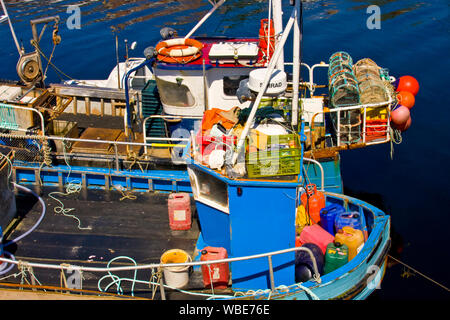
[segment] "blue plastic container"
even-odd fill
[[[335,219],[337,215],[345,212],[345,208],[342,206],[338,204],[332,204],[327,206],[320,210],[320,225],[328,232],[333,235],[335,234]]]
[[[314,273],[313,262],[310,256],[307,252],[303,251],[296,251],[295,256],[295,282],[305,282],[309,280],[313,277]],[[312,251],[316,261],[318,271],[321,275],[323,274],[324,260],[324,255],[322,251],[318,245],[311,243],[306,243],[301,246],[306,247]]]
[[[341,229],[345,226],[349,226],[355,229],[357,229],[363,231],[363,225],[362,220],[363,216],[358,212],[354,211],[350,212],[343,212],[336,215],[335,220],[335,230],[337,231]]]

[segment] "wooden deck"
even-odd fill
[[[168,194],[156,193],[134,193],[136,200],[122,199],[123,194],[117,191],[83,190],[79,193],[66,196],[55,194],[53,196],[63,201],[65,208],[75,208],[67,214],[74,215],[78,218],[82,229],[78,228],[78,220],[53,211],[60,204],[48,196],[58,189],[44,189],[42,196],[46,204],[46,215],[36,230],[15,244],[9,245],[5,249],[13,254],[17,260],[58,265],[64,263],[75,265],[106,267],[111,259],[121,256],[131,257],[139,264],[159,263],[161,255],[167,250],[177,248],[187,251],[193,258],[195,246],[199,233],[198,221],[194,219],[190,231],[170,231],[167,204]],[[31,228],[39,218],[41,209],[40,205],[33,196],[21,193],[17,196],[18,218],[5,231],[4,243],[10,239],[14,239]],[[34,267],[33,272],[42,285],[61,287],[61,270],[48,270]],[[97,291],[98,280],[108,273],[83,272],[82,289]],[[135,284],[134,295],[144,297],[151,295],[151,289],[146,284]],[[148,281],[151,274],[149,270],[138,270],[136,279]],[[112,262],[111,267],[132,265],[131,260],[122,259]],[[130,295],[131,282],[123,281],[124,295]],[[194,287],[202,288],[198,281],[202,275],[194,275],[191,282]],[[119,277],[133,278],[133,271],[118,272]],[[21,276],[8,278],[1,282],[20,283]],[[15,295],[3,290],[0,295],[0,299],[9,299]],[[38,299],[42,295],[30,293],[26,296],[31,299]],[[109,293],[116,293],[116,286],[111,286]],[[8,275],[19,272],[16,266]],[[111,280],[107,279],[102,283],[105,287]],[[195,212],[194,201],[191,201],[191,209]],[[64,295],[57,299],[68,297]]]

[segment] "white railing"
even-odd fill
[[[389,126],[390,128],[390,105],[395,102],[390,97],[389,101],[385,102],[366,104],[346,107],[342,107],[325,110],[321,112],[317,112],[313,115],[312,120],[318,115],[328,113],[337,113],[336,120],[336,124],[337,146],[341,146],[341,121],[340,112],[356,110],[362,110],[362,118],[361,123],[362,129],[360,133],[361,137],[360,138],[361,142],[370,145],[384,143],[390,141]],[[367,108],[374,108],[387,109],[386,124],[379,124],[375,126],[378,127],[386,128],[385,130],[379,131],[380,138],[373,141],[366,141],[368,131],[367,130]],[[311,138],[311,146],[313,147],[314,143],[313,139],[312,130],[310,130]],[[315,129],[312,126],[311,129]],[[381,138],[382,135],[385,138]]]
[[[5,104],[2,103],[1,106],[12,110],[12,112],[15,112],[15,109],[18,110],[33,111],[31,112],[37,113],[40,119],[41,133],[43,137],[45,134],[45,129],[44,118],[42,114],[39,110],[33,108],[20,106],[15,105]],[[28,129],[26,128],[18,128],[12,130],[23,131],[28,131]]]
[[[395,101],[389,95],[389,100],[384,102],[365,104],[361,104],[353,106],[333,108],[322,112],[315,113],[312,118],[313,120],[318,114],[332,113],[336,113],[337,117],[336,118],[337,146],[341,146],[341,120],[340,113],[345,111],[360,110],[362,111],[362,115],[360,136],[360,141],[368,145],[384,143],[390,141],[389,126],[390,128],[390,107]],[[301,63],[301,65],[308,69],[308,73],[309,77],[308,81],[302,83],[308,88],[311,97],[312,97],[317,87],[326,87],[325,85],[319,86],[314,81],[314,70],[317,68],[328,68],[330,65],[323,62],[310,66],[305,63]],[[368,125],[367,122],[367,108],[372,108],[387,109],[386,119],[386,124]],[[376,139],[372,141],[366,141],[368,131],[367,127],[386,128],[386,129],[377,132],[380,137]],[[311,144],[313,147],[312,134],[312,130],[310,131],[311,137]],[[284,63],[287,65],[292,65],[292,63]],[[383,136],[384,134],[384,138],[380,138]]]
[[[0,137],[4,137],[14,139],[25,139],[48,140],[59,141],[64,143],[69,142],[75,143],[76,142],[83,142],[95,144],[103,143],[105,144],[112,145],[114,150],[114,154],[110,154],[115,163],[116,170],[120,169],[119,162],[120,158],[119,153],[118,146],[125,146],[129,147],[136,146],[143,146],[146,151],[148,147],[160,147],[163,145],[167,147],[185,147],[186,145],[180,143],[185,142],[190,140],[188,139],[177,138],[155,137],[147,137],[145,142],[133,142],[121,141],[103,140],[99,140],[76,138],[57,136],[24,135],[22,134],[12,134],[0,133]],[[177,144],[162,144],[159,142],[152,143],[148,143],[148,141],[162,141],[160,140],[171,142],[180,142]],[[73,156],[80,156],[84,152],[68,152],[64,151],[65,155],[69,154]],[[86,153],[91,157],[100,156],[104,159],[105,154],[92,154],[87,151]],[[144,153],[144,157],[146,157],[148,153]]]
[[[157,118],[166,120],[170,120],[175,121],[173,120],[192,119],[196,119],[200,120],[203,118],[200,116],[181,116],[161,115],[154,115],[144,118],[143,125],[143,135],[145,144],[148,140],[163,140],[170,141],[189,142],[191,138],[148,138],[147,135],[146,130],[147,132],[146,124],[149,119],[157,119]],[[181,145],[174,145],[177,147],[186,147],[186,145],[185,145],[179,144]],[[145,152],[147,155],[147,146],[145,146]],[[166,146],[161,144],[160,147]],[[174,147],[172,144],[170,147]],[[187,130],[185,131],[189,134]]]
[[[305,247],[296,247],[259,254],[240,257],[203,261],[197,261],[181,263],[171,263],[167,264],[159,263],[154,263],[150,264],[129,266],[111,267],[94,267],[73,265],[61,263],[60,265],[21,261],[0,257],[0,262],[18,265],[26,265],[27,267],[48,269],[62,271],[94,272],[108,272],[110,275],[112,272],[129,271],[160,269],[174,267],[182,267],[186,266],[190,267],[215,264],[226,263],[256,259],[267,257],[268,261],[271,291],[276,289],[275,284],[272,256],[298,251],[304,251],[309,255],[313,264],[313,268],[314,274],[312,280],[320,284],[321,282],[320,273],[319,273],[316,260],[312,251]],[[163,282],[161,277],[159,285],[160,287],[162,300],[165,298],[164,287]]]
[[[325,191],[325,182],[324,178],[325,178],[324,174],[324,170],[322,166],[319,161],[313,159],[307,158],[303,158],[303,161],[306,162],[310,162],[318,166],[320,170],[321,174],[321,186],[319,190],[324,191]]]

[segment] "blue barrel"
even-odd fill
[[[322,227],[324,229],[332,235],[336,234],[335,233],[335,219],[337,215],[345,212],[345,208],[342,206],[338,204],[331,204],[327,206],[320,210],[320,224]]]
[[[295,256],[295,282],[305,282],[309,280],[313,277],[314,273],[313,262],[308,252],[302,251],[296,251]],[[307,248],[311,250],[315,258],[318,270],[320,274],[323,274],[324,258],[322,251],[318,245],[311,243],[306,243],[301,246]]]
[[[355,229],[359,230],[364,231],[362,225],[362,216],[359,212],[355,211],[351,211],[353,212],[343,212],[336,215],[335,220],[335,227],[336,231],[340,230],[341,229],[345,226],[349,226]]]

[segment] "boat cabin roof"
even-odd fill
[[[234,68],[238,67],[245,68],[254,68],[263,60],[263,54],[258,44],[258,39],[253,38],[239,38],[217,37],[195,37],[194,39],[201,42],[203,45],[200,58],[184,64],[178,63],[169,63],[157,60],[157,68],[171,70],[177,69],[200,70],[203,68],[203,60],[206,69],[215,68]]]

